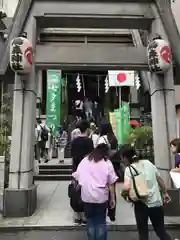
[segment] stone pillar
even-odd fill
[[[176,137],[176,128],[175,105],[175,99],[174,84],[172,66],[169,71],[163,76],[157,75],[153,73],[151,77],[150,83],[151,95],[152,121],[153,125],[154,148],[155,154],[155,163],[167,185],[169,187],[171,182],[170,180],[169,171],[173,165],[174,160],[172,154],[170,153],[170,149],[169,144],[172,139]],[[155,6],[153,6],[154,12],[156,19],[153,23],[149,37],[150,40],[157,34],[161,35],[163,39],[168,39],[165,33],[162,23]]]
[[[34,165],[34,155],[35,133],[36,108],[37,90],[37,76],[34,63],[33,63],[30,75],[22,75],[15,74],[14,96],[13,109],[12,141],[11,148],[10,175],[9,173],[9,188],[5,189],[4,198],[4,217],[24,217],[32,215],[36,209],[37,203],[37,186],[33,185]],[[36,27],[35,20],[33,25],[32,23],[32,38],[29,38],[32,40],[34,52],[35,52]]]
[[[169,147],[168,126],[166,114],[165,100],[164,79],[159,77],[155,73],[151,74],[151,80],[150,84],[151,88],[151,101],[152,121],[153,131],[154,147],[155,163],[157,167],[161,173],[162,178],[165,180],[166,184],[170,184],[169,177],[169,170],[171,167],[170,161],[169,157],[170,157]]]
[[[33,171],[34,149],[35,129],[36,95],[35,88],[32,88],[36,81],[34,78],[34,83],[28,84],[22,84],[22,77],[16,74],[15,79],[14,99],[13,116],[12,135],[11,154],[10,169],[9,178],[9,188],[5,189],[4,202],[4,217],[23,217],[32,215],[35,211],[37,202],[36,197],[36,187],[33,183]]]

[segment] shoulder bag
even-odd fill
[[[139,173],[136,168],[131,165],[132,166],[129,166],[130,173],[131,175],[131,179],[129,195],[130,200],[134,201],[133,202],[141,200],[143,200],[148,197],[148,189],[147,182],[143,174]],[[133,172],[134,170],[135,174],[133,174]],[[133,171],[131,170],[133,169]]]

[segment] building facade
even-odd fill
[[[0,8],[4,10],[6,13],[8,18],[12,18],[16,9],[17,5],[19,0],[0,0]]]
[[[132,108],[130,109],[132,110],[131,114],[133,118],[138,118],[143,110],[148,111],[149,105],[149,95],[144,92],[142,88],[140,92],[138,92],[134,86],[130,90],[130,96]],[[16,9],[18,2],[18,0],[0,0],[0,8],[2,8],[6,13],[8,18],[12,18]],[[41,102],[45,102],[45,100],[46,94],[44,93],[43,92],[45,88],[45,80],[42,73],[39,74],[39,80],[38,78],[39,85],[38,94],[41,99]],[[173,12],[176,20],[177,25],[179,26],[179,31],[180,29],[180,18],[177,10],[180,6],[180,1],[176,0],[172,5]],[[176,74],[175,91],[176,101],[176,105],[180,104],[180,79],[178,78],[179,74]],[[12,88],[8,87],[7,89],[6,84],[2,84],[1,90],[1,92],[3,88],[4,90],[8,89],[8,91]],[[10,75],[13,77],[13,74]],[[177,70],[176,73],[178,72]]]

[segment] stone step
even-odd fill
[[[19,227],[19,231],[18,231],[17,227],[15,232],[14,229],[10,227],[9,226],[7,230],[2,229],[1,234],[0,232],[0,237],[2,240],[9,239],[14,240],[23,238],[22,237],[22,231],[25,238],[27,240],[37,240],[41,239],[48,240],[53,239],[72,240],[70,239],[77,240],[87,240],[87,236],[86,229],[85,227],[75,227],[71,226],[65,227],[47,227],[42,226],[38,227],[38,226],[34,228],[31,226],[27,228],[23,226],[21,230]],[[135,226],[120,226],[120,229],[119,227],[115,225],[116,226],[109,226],[108,237],[109,240],[117,240],[121,239],[132,240],[139,240],[137,230]],[[166,227],[172,239],[176,239],[179,240],[179,226],[175,227],[167,226]],[[158,239],[151,227],[150,228],[149,235],[149,240],[158,240]]]
[[[62,168],[58,169],[60,168],[56,169],[50,169],[46,168],[48,169],[40,169],[39,174],[40,175],[72,175],[72,169],[67,169],[69,168],[65,169]]]
[[[52,165],[48,164],[40,164],[39,166],[39,170],[44,169],[48,170],[57,169],[55,170],[64,169],[68,169],[72,170],[72,164],[56,164]]]
[[[44,174],[41,174],[34,176],[34,180],[37,181],[70,181],[72,180],[72,176],[70,175],[62,175],[62,174],[60,175],[56,174],[52,175],[52,174],[50,175]]]

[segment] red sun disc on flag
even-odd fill
[[[126,74],[122,73],[119,73],[117,76],[117,80],[121,83],[125,82],[126,80]]]

